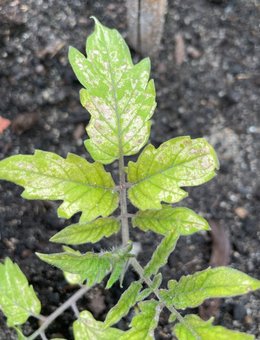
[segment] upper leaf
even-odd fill
[[[119,339],[124,332],[120,330],[115,328],[104,328],[104,322],[96,321],[92,315],[89,311],[84,311],[80,313],[80,318],[73,323],[73,333],[75,340],[112,340]]]
[[[131,325],[131,329],[123,334],[120,340],[154,340],[154,330],[157,326],[158,321],[160,313],[162,308],[158,301],[152,300],[141,302],[138,304],[140,311],[132,320]]]
[[[130,308],[134,306],[137,301],[139,293],[142,287],[141,283],[137,281],[136,281],[132,283],[131,284],[128,288],[121,296],[119,300],[115,306],[109,310],[104,324],[105,324],[106,327],[110,326],[116,323],[124,316],[129,312]]]
[[[28,318],[32,315],[39,315],[41,310],[41,304],[32,286],[30,286],[25,276],[20,269],[17,264],[13,263],[8,257],[3,264],[0,264],[0,308],[7,317],[7,322],[10,327],[17,325],[20,325],[26,322]]]
[[[197,337],[183,324],[179,323],[175,326],[173,330],[175,334],[179,340],[199,340],[197,339],[204,340],[252,340],[256,338],[252,335],[238,332],[227,329],[221,326],[212,326],[213,319],[206,321],[202,320],[196,315],[186,315],[184,319],[189,326],[197,333]]]
[[[162,290],[161,294],[163,298],[169,305],[173,305],[178,309],[184,309],[188,307],[196,307],[202,303],[205,299],[218,297],[219,298],[245,294],[254,290],[260,289],[260,281],[232,268],[224,267],[218,267],[211,269],[211,268],[198,272],[194,274],[181,277],[179,282],[172,280],[168,282],[168,286],[169,290]]]
[[[202,138],[191,140],[190,137],[178,137],[163,143],[157,150],[153,145],[148,145],[141,154],[136,162],[129,162],[127,171],[128,173],[128,179],[133,185],[128,192],[129,198],[133,204],[141,210],[152,209],[161,209],[161,201],[169,203],[175,203],[187,196],[186,192],[179,188],[185,186],[195,186],[207,182],[215,176],[215,171],[218,167],[218,162],[217,157],[213,148],[206,140]]]
[[[150,124],[149,120],[152,115],[155,108],[155,91],[153,81],[149,81],[150,67],[150,63],[149,59],[145,59],[133,66],[129,50],[124,40],[116,30],[108,28],[100,24],[98,20],[94,18],[95,22],[95,29],[93,33],[87,40],[86,48],[87,58],[74,48],[70,48],[69,55],[69,61],[78,79],[86,89],[82,89],[80,95],[82,105],[90,112],[91,116],[90,122],[86,130],[90,138],[85,141],[85,146],[93,158],[105,164],[110,163],[122,155],[132,155],[137,153],[147,141],[150,131]]]
[[[115,218],[111,217],[105,218],[100,218],[90,222],[73,224],[65,228],[53,236],[49,241],[60,243],[75,245],[83,244],[87,242],[93,243],[97,242],[101,239],[106,236],[107,237],[119,231],[120,225],[119,221]]]
[[[120,277],[121,271],[117,271],[119,265],[122,270],[124,265],[131,256],[130,252],[130,248],[128,247],[117,249],[111,252],[105,252],[98,254],[99,253],[88,252],[84,254],[68,251],[62,253],[50,254],[42,254],[36,253],[39,258],[44,261],[50,264],[59,268],[64,271],[72,274],[76,274],[80,275],[84,282],[87,278],[87,285],[91,286],[96,283],[100,283],[106,275],[112,271],[110,278],[107,285],[107,288],[110,288],[118,279]]]
[[[189,235],[194,233],[200,230],[208,230],[209,226],[206,220],[191,210],[183,207],[173,208],[164,204],[162,210],[151,210],[139,211],[132,219],[132,223],[134,227],[138,227],[144,231],[151,230],[155,232],[160,234],[165,235],[169,232],[176,230],[178,231],[180,235]]]
[[[64,201],[58,209],[58,216],[65,218],[69,218],[77,212],[82,212],[81,221],[83,222],[91,220],[100,215],[107,216],[113,212],[118,206],[118,195],[115,191],[115,184],[110,174],[106,172],[101,164],[97,163],[89,163],[84,159],[74,154],[68,154],[67,158],[65,159],[53,153],[44,151],[36,150],[34,155],[15,155],[0,161],[0,179],[8,180],[24,187],[25,189],[22,196],[27,199],[62,200]]]

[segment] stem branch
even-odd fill
[[[119,193],[120,197],[120,215],[122,226],[122,241],[124,247],[129,241],[129,233],[128,220],[127,203],[126,184],[124,166],[124,158],[122,154],[119,159],[119,185],[120,189]]]
[[[32,335],[27,338],[29,340],[33,340],[39,336],[40,335],[41,337],[44,333],[44,332],[53,321],[67,309],[72,306],[75,305],[76,301],[80,299],[90,288],[91,287],[83,286],[76,292],[65,302],[57,309],[51,314],[47,317],[46,316],[45,320],[38,330],[35,331]]]
[[[173,314],[175,315],[179,322],[185,326],[193,335],[197,340],[201,340],[201,339],[195,331],[186,321],[178,311],[172,306],[167,305],[163,299],[161,298],[160,293],[158,288],[154,288],[156,289],[153,289],[153,292],[161,303]],[[147,286],[151,288],[152,286],[152,282],[150,278],[144,275],[144,271],[142,267],[135,257],[130,260],[134,269],[140,277],[147,285]]]

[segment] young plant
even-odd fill
[[[81,103],[92,116],[86,129],[89,137],[84,144],[95,162],[91,163],[75,154],[69,154],[65,159],[53,153],[38,150],[32,155],[16,155],[0,161],[0,178],[25,187],[22,196],[27,199],[56,200],[64,201],[58,208],[58,216],[67,219],[80,211],[81,215],[78,223],[70,225],[52,237],[50,241],[70,245],[77,245],[85,243],[94,243],[121,231],[122,245],[109,251],[81,253],[65,245],[63,252],[54,254],[36,254],[40,259],[64,271],[68,280],[81,286],[77,292],[48,317],[40,316],[41,305],[36,294],[17,265],[8,258],[0,266],[0,306],[7,319],[8,326],[15,328],[19,339],[33,340],[40,336],[46,340],[45,331],[51,322],[67,308],[72,307],[77,318],[73,325],[74,339],[79,340],[85,339],[112,340],[144,340],[153,339],[160,313],[165,308],[169,310],[173,333],[179,340],[240,339],[254,339],[253,335],[237,332],[212,324],[213,320],[204,321],[194,314],[183,316],[177,311],[199,306],[206,298],[237,296],[260,288],[260,282],[237,270],[227,267],[209,268],[191,275],[183,276],[179,281],[170,280],[166,289],[160,288],[162,280],[160,270],[174,249],[179,237],[210,229],[206,220],[187,208],[171,206],[188,195],[183,187],[200,185],[212,179],[218,166],[217,156],[211,145],[204,138],[192,139],[188,136],[174,138],[165,142],[157,148],[150,144],[145,147],[135,162],[131,161],[125,166],[125,157],[137,154],[147,144],[151,124],[150,119],[156,106],[154,82],[149,80],[150,62],[147,58],[133,65],[128,47],[118,32],[105,27],[95,19],[95,31],[87,40],[86,48],[87,58],[73,47],[69,51],[69,59],[73,69],[83,88],[80,92]],[[119,279],[123,286],[130,265],[140,277],[126,289],[115,306],[108,312],[104,322],[97,321],[87,309],[79,313],[75,302],[93,286],[105,280],[107,290]],[[151,259],[143,268],[138,261],[128,234],[130,226],[162,235],[162,241],[155,250]],[[22,333],[22,326],[30,316],[42,319],[40,328],[27,337]],[[136,305],[135,313],[128,330],[124,331],[113,327],[121,318],[128,314],[129,310]],[[119,179],[117,184],[103,166],[116,161],[118,165]],[[139,210],[133,215],[128,213],[128,201]],[[120,211],[114,218],[110,215],[116,211]]]

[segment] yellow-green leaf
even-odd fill
[[[117,268],[118,263],[126,263],[131,256],[129,247],[117,249],[111,252],[96,253],[90,252],[83,254],[76,252],[67,251],[62,253],[50,254],[42,254],[36,253],[39,258],[44,261],[66,272],[73,274],[77,274],[81,276],[82,280],[87,280],[88,287],[96,283],[100,283],[104,278],[108,274],[112,271],[111,277],[107,286],[109,288],[117,281],[120,276],[120,272],[116,271],[117,275],[115,275],[114,268]]]
[[[209,226],[206,220],[194,212],[190,209],[182,207],[172,208],[171,206],[163,205],[162,209],[158,210],[151,210],[139,211],[132,219],[132,223],[134,227],[137,227],[144,231],[150,230],[160,234],[165,235],[172,231],[177,230],[180,235],[189,235],[196,232],[200,230],[210,230]]]
[[[166,235],[158,246],[153,254],[151,259],[146,266],[145,265],[144,272],[145,276],[150,277],[151,275],[155,275],[158,271],[160,267],[164,266],[167,262],[169,255],[174,251],[175,247],[180,235],[178,231],[174,230],[176,231],[171,232]]]
[[[260,281],[251,277],[244,273],[232,268],[226,267],[218,267],[213,269],[209,268],[191,275],[184,276],[178,281],[172,280],[168,282],[168,290],[162,290],[161,294],[163,298],[169,305],[173,305],[178,309],[182,309],[199,306],[205,299],[212,298],[217,298],[241,295],[255,290],[260,289]]]
[[[188,327],[183,324],[179,323],[174,327],[173,331],[179,340],[252,340],[256,338],[252,335],[248,334],[230,330],[221,326],[212,326],[213,319],[206,321],[202,320],[196,315],[187,315],[184,319],[189,326],[197,333],[197,337],[191,333]]]
[[[90,222],[73,224],[65,228],[53,236],[50,240],[52,242],[68,244],[75,245],[83,244],[89,242],[93,243],[97,242],[104,237],[108,237],[115,233],[119,232],[120,226],[119,222],[116,218],[110,217],[105,218],[99,218],[95,220]]]
[[[139,302],[138,307],[140,308],[140,312],[136,314],[132,320],[131,325],[131,329],[123,334],[120,340],[154,340],[154,331],[157,326],[158,321],[160,313],[162,308],[158,301],[151,300],[149,301]]]
[[[120,338],[123,333],[124,332],[120,330],[115,328],[104,328],[104,322],[96,321],[92,315],[89,311],[84,311],[80,313],[79,318],[73,324],[73,334],[75,340],[115,340]]]
[[[110,309],[106,317],[106,319],[104,323],[106,327],[108,327],[116,323],[124,316],[129,312],[130,308],[134,306],[138,298],[138,295],[142,287],[142,284],[137,281],[132,283],[131,284],[128,288],[121,296],[119,300],[115,306]]]
[[[85,145],[92,157],[96,160],[106,164],[110,163],[122,155],[132,155],[138,152],[147,141],[150,133],[150,124],[149,120],[152,115],[155,108],[155,91],[153,81],[149,81],[150,67],[150,63],[149,59],[145,59],[133,66],[129,49],[121,35],[116,30],[108,28],[100,24],[98,20],[94,18],[95,22],[95,30],[87,40],[86,48],[87,58],[75,48],[70,48],[69,55],[70,63],[78,79],[85,88],[81,90],[80,94],[81,104],[91,113],[91,120],[86,130],[90,138],[85,141]]]
[[[0,161],[0,179],[11,181],[25,188],[22,196],[27,199],[62,200],[63,202],[58,210],[59,217],[68,218],[78,212],[82,212],[81,218],[81,222],[89,221],[101,215],[105,217],[111,214],[118,207],[118,195],[116,191],[114,182],[110,174],[106,172],[101,164],[97,163],[90,163],[84,159],[74,154],[68,154],[67,158],[65,159],[53,153],[37,150],[34,155],[18,155],[10,157]]]
[[[39,315],[41,310],[41,304],[32,286],[30,286],[25,276],[20,269],[17,264],[13,263],[9,258],[6,258],[4,263],[0,265],[0,308],[3,312],[7,318],[7,322],[10,327],[18,325],[24,324],[31,315]]]
[[[148,145],[141,154],[136,162],[129,162],[127,171],[128,173],[128,181],[133,184],[128,193],[129,198],[133,204],[141,210],[152,209],[161,209],[161,202],[174,203],[183,199],[188,194],[180,187],[198,185],[207,182],[215,176],[215,171],[218,167],[218,161],[214,150],[210,144],[204,139],[200,138],[192,140],[190,137],[178,137],[163,143],[157,150],[153,145]]]
[[[77,285],[82,284],[85,280],[86,279],[79,274],[75,274],[64,271],[63,273],[66,280],[69,284],[73,285]],[[63,246],[63,250],[66,252],[74,254],[78,254],[78,255],[82,254],[79,252],[81,251],[75,250],[67,246]]]

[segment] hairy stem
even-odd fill
[[[183,324],[193,335],[197,340],[201,340],[201,338],[195,331],[186,321],[178,311],[172,306],[168,306],[162,298],[161,299],[160,293],[158,288],[154,288],[156,289],[153,289],[153,292],[161,303],[173,314],[175,315],[179,322]],[[137,258],[132,258],[130,261],[134,269],[140,277],[147,285],[147,286],[151,288],[152,287],[152,283],[151,279],[145,276],[143,268],[140,264],[136,259]]]
[[[129,241],[129,231],[128,222],[127,201],[127,196],[125,175],[124,166],[124,158],[122,155],[119,159],[119,181],[120,193],[119,191],[120,199],[120,214],[122,226],[122,241],[124,247]]]
[[[27,338],[29,340],[33,340],[39,336],[43,336],[44,332],[53,321],[59,316],[67,309],[74,305],[75,305],[76,301],[80,299],[91,287],[83,286],[76,292],[65,302],[57,309],[51,314],[47,317],[46,317],[44,322],[42,324],[39,329],[35,331],[32,335]]]

